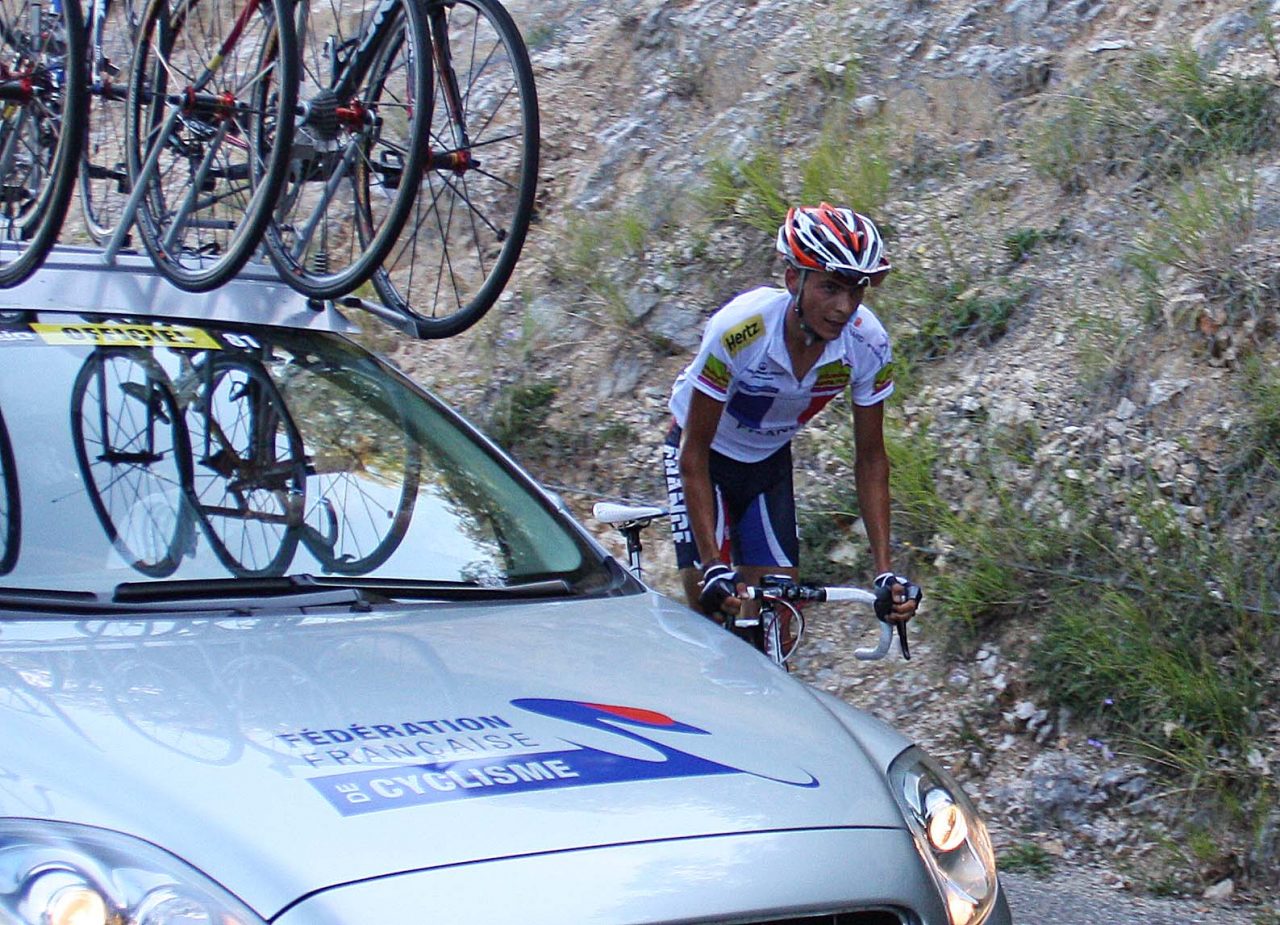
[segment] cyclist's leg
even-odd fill
[[[701,612],[699,601],[702,574],[698,561],[698,555],[688,515],[678,461],[680,440],[682,429],[673,421],[663,446],[663,475],[668,494],[669,521],[671,525],[678,569],[688,605],[693,609]],[[716,495],[717,539],[723,548],[727,545],[724,512],[724,505],[720,503],[720,492],[717,486]],[[724,558],[728,558],[726,548]]]
[[[719,479],[736,486],[736,490],[726,489],[726,505],[734,528],[731,534],[733,560],[743,581],[757,586],[766,575],[784,575],[798,580],[799,547],[796,523],[790,450],[788,445],[763,461],[752,464],[719,462],[713,469],[720,469],[718,475],[713,470],[713,482]],[[789,613],[784,610],[782,632],[784,642],[790,638]],[[753,615],[758,609],[758,602],[746,601],[742,615]]]
[[[671,525],[671,538],[676,546],[676,568],[680,570],[680,582],[685,591],[685,599],[690,608],[701,612],[698,600],[703,574],[698,562],[698,549],[689,520],[689,509],[685,504],[685,486],[680,477],[680,425],[673,420],[662,447],[662,477],[667,486],[667,500],[668,520]],[[719,490],[717,486],[716,495],[716,538],[724,549],[727,544],[727,532],[724,526],[724,506],[719,499]]]

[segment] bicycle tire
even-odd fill
[[[386,562],[399,546],[408,531],[420,487],[422,467],[422,449],[412,437],[403,407],[378,378],[356,376],[333,377],[334,384],[348,393],[355,402],[344,411],[340,429],[326,435],[314,430],[310,435],[313,441],[328,440],[327,446],[308,445],[308,481],[302,531],[303,545],[317,558],[324,573],[350,575],[368,574]],[[330,470],[324,461],[337,460],[342,464]]]
[[[76,459],[95,514],[116,551],[138,572],[154,579],[173,574],[190,545],[191,525],[186,489],[190,476],[190,454],[171,382],[161,367],[143,352],[120,349],[94,352],[78,371],[71,393],[71,424]]]
[[[389,253],[408,218],[428,154],[423,139],[431,122],[431,57],[425,15],[419,0],[392,0],[388,3],[344,4],[331,0],[314,11],[307,0],[299,0],[297,28],[301,61],[299,95],[302,118],[295,127],[291,157],[283,189],[262,239],[269,257],[283,279],[302,294],[322,300],[343,296],[367,281]]]
[[[137,230],[158,271],[177,287],[190,291],[207,291],[229,280],[244,266],[258,246],[285,178],[296,110],[298,55],[289,0],[151,0],[139,31],[129,88],[126,143],[130,183],[143,188],[136,217]],[[275,92],[264,99],[257,94],[258,85],[270,75]]]
[[[21,507],[16,462],[10,438],[4,419],[0,414],[0,576],[12,571],[17,562],[21,537]]]
[[[121,220],[130,189],[125,146],[128,80],[132,64],[135,33],[139,24],[135,0],[92,0],[86,54],[87,117],[78,180],[81,211],[87,232],[96,243],[105,244]],[[100,52],[99,61],[92,60]]]
[[[384,306],[413,318],[420,336],[431,339],[455,336],[478,322],[496,302],[514,270],[532,218],[539,160],[539,113],[534,78],[526,46],[512,18],[497,0],[429,0],[426,6],[435,63],[430,159],[405,232],[371,280]]]
[[[85,32],[80,5],[69,0],[58,8],[31,0],[0,0],[0,64],[7,82],[18,85],[12,95],[7,95],[4,116],[0,120],[0,287],[13,287],[29,277],[44,261],[60,233],[75,187],[87,104],[84,65]]]
[[[187,424],[193,456],[191,494],[203,533],[220,562],[237,577],[282,575],[297,549],[306,475],[301,437],[271,376],[253,360],[215,356],[203,372],[201,394],[187,409]]]

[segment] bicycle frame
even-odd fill
[[[104,57],[103,31],[110,11],[112,0],[93,0],[88,12],[87,28],[89,37],[89,67],[90,91],[93,95],[106,97],[113,100],[124,101],[127,96],[127,90],[121,90],[115,84],[104,79],[103,65]]]
[[[250,21],[258,12],[264,0],[248,0],[219,48],[205,64],[202,72],[179,93],[170,94],[164,99],[169,110],[158,132],[152,132],[153,141],[145,159],[133,180],[131,192],[123,207],[120,221],[103,248],[102,261],[110,266],[124,245],[142,202],[148,192],[147,185],[157,170],[160,158],[180,119],[196,114],[217,114],[217,135],[212,141],[184,201],[178,210],[179,214],[189,216],[199,197],[202,187],[212,168],[222,143],[246,145],[244,141],[229,137],[232,120],[221,116],[230,114],[229,107],[241,108],[245,105],[237,101],[227,101],[221,95],[203,92],[243,35]],[[185,220],[176,223],[166,232],[164,246],[168,249],[184,228]],[[254,200],[263,193],[261,187],[254,192]],[[258,73],[249,84],[262,79],[263,75]],[[199,0],[188,0],[189,6]],[[153,5],[161,0],[152,0]]]
[[[334,73],[338,78],[331,89],[339,100],[347,99],[368,73],[375,59],[380,46],[392,25],[389,15],[397,4],[392,0],[381,0],[369,21],[369,27],[359,39],[356,48],[344,59],[339,58],[337,49],[333,50]],[[340,120],[360,122],[366,115],[362,110],[340,106],[336,110]],[[310,3],[298,4],[303,17],[309,13]]]

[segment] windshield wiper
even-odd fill
[[[439,600],[446,601],[514,600],[565,596],[572,593],[572,586],[564,579],[551,579],[500,585],[487,584],[471,581],[430,581],[390,578],[312,577],[317,586],[350,588],[391,599]]]
[[[269,602],[293,607],[326,606],[365,602],[364,596],[347,582],[332,588],[310,574],[273,577],[249,577],[214,579],[192,579],[121,583],[116,586],[112,599],[113,604],[136,606],[160,606],[170,609],[206,608],[212,604],[220,608],[243,610],[259,609]]]
[[[110,603],[103,600],[99,595],[89,591],[76,591],[22,588],[0,588],[0,608],[32,612],[99,612],[113,609]]]
[[[351,605],[366,609],[371,602],[398,600],[470,601],[498,601],[570,596],[573,587],[561,578],[500,585],[463,582],[317,576],[302,574],[289,576],[170,580],[119,583],[109,597],[95,592],[16,588],[0,590],[0,608],[30,612],[71,613],[124,613],[146,611],[185,612],[215,610],[254,611],[273,606],[295,608]]]

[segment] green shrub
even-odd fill
[[[507,449],[514,448],[542,427],[552,411],[552,404],[558,392],[558,384],[551,382],[533,382],[529,383],[518,383],[504,391],[497,402],[490,422],[489,431],[494,440]]]
[[[776,151],[760,151],[745,161],[735,161],[724,158],[713,158],[707,166],[708,181],[701,194],[704,205],[713,222],[727,222],[743,224],[767,233],[775,232],[790,203],[783,190],[783,167],[780,154]]]
[[[935,295],[914,318],[915,330],[900,331],[895,338],[895,351],[908,360],[924,360],[935,359],[950,353],[965,341],[987,346],[998,340],[1006,333],[1011,316],[1025,300],[1024,293],[999,293],[987,295],[966,286],[963,280],[940,285]]]
[[[1053,857],[1036,842],[1018,842],[998,852],[998,865],[1001,871],[1008,871],[1028,873],[1041,878],[1049,876],[1053,871]]]
[[[1016,229],[1007,233],[1003,241],[1003,248],[1011,264],[1017,264],[1029,258],[1042,244],[1059,242],[1069,240],[1071,236],[1066,227],[1066,220],[1064,216],[1053,229],[1025,228]]]
[[[878,220],[883,233],[889,234],[888,224],[879,215],[891,191],[892,141],[887,127],[881,122],[862,123],[847,114],[847,105],[842,107],[846,115],[826,121],[817,142],[808,148],[798,162],[789,162],[781,148],[764,147],[744,159],[713,158],[707,166],[707,179],[699,198],[712,221],[742,224],[773,235],[789,206],[799,203],[815,205],[822,200],[853,208]]]
[[[1163,304],[1162,287],[1164,271],[1172,269],[1191,279],[1212,304],[1221,306],[1229,321],[1257,316],[1268,296],[1266,285],[1260,285],[1259,274],[1272,272],[1272,258],[1268,256],[1250,260],[1248,246],[1254,234],[1254,180],[1252,174],[1223,165],[1178,186],[1159,198],[1159,214],[1137,236],[1127,260],[1140,271],[1151,293],[1152,304]],[[1152,313],[1151,321],[1159,321],[1159,316]]]
[[[1272,148],[1277,140],[1277,88],[1268,78],[1227,76],[1213,73],[1206,62],[1186,47],[1144,54],[1098,78],[1090,88],[1062,97],[1045,120],[1033,123],[1034,134],[1026,141],[1027,156],[1040,173],[1057,181],[1066,192],[1080,192],[1107,175],[1121,173],[1154,184],[1178,178],[1202,163]]]

